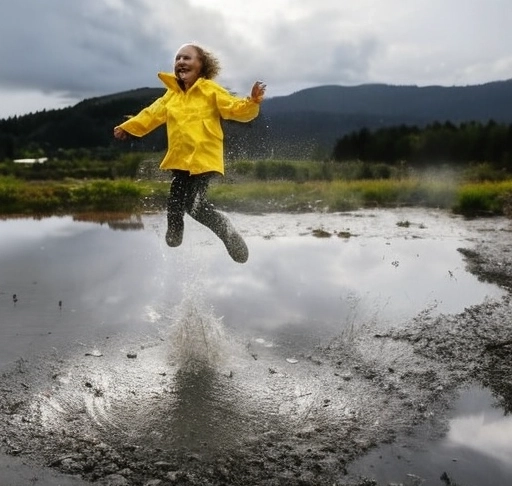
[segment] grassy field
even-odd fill
[[[234,183],[216,182],[210,186],[209,199],[221,209],[245,212],[266,212],[345,211],[368,207],[419,206],[441,208],[469,216],[509,214],[512,198],[512,181],[459,183],[441,180],[425,180],[412,178],[403,180],[313,181],[299,183],[290,181],[240,182]],[[169,186],[167,182],[116,180],[41,182],[24,182],[13,179],[0,178],[0,214],[60,214],[95,211],[122,211],[131,212],[164,210]]]
[[[472,178],[460,171],[456,174],[447,168],[421,173],[405,173],[401,167],[387,167],[377,163],[371,166],[356,163],[343,165],[313,162],[265,161],[254,163],[240,161],[227,166],[228,177],[215,179],[209,190],[209,199],[221,209],[245,212],[265,212],[344,211],[370,207],[419,206],[441,208],[469,216],[512,214],[512,178],[498,177],[487,168],[472,169]],[[0,177],[0,214],[67,214],[96,211],[113,211],[136,212],[161,210],[165,208],[169,185],[168,180],[141,179],[89,180],[66,179],[59,181],[26,181],[12,177]]]

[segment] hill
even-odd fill
[[[512,124],[512,80],[508,80],[472,86],[458,87],[448,87],[434,86],[425,87],[372,84],[350,87],[336,86],[324,86],[302,90],[287,96],[272,98],[265,102],[262,110],[272,128],[270,137],[274,146],[283,145],[282,150],[288,144],[300,144],[305,152],[313,147],[331,147],[342,135],[365,127],[371,129],[403,124],[421,126],[437,121],[442,122],[449,121],[456,124],[469,121],[485,122],[490,120]]]
[[[509,102],[512,91],[512,80],[472,86],[456,87],[429,86],[425,87],[411,86],[399,86],[380,84],[370,84],[350,87],[336,86],[324,86],[306,89],[287,96],[274,98],[268,101],[268,113],[297,112],[312,112],[391,116],[403,118],[427,118],[431,120],[449,120],[453,122],[493,118],[497,121],[510,121],[512,112]]]
[[[371,84],[356,86],[321,86],[307,89],[285,96],[270,98],[263,102],[260,117],[249,124],[225,123],[227,157],[254,156],[305,157],[329,155],[337,140],[347,133],[366,128],[373,129],[396,125],[411,125],[422,126],[436,121],[457,123],[471,121],[512,123],[512,79],[471,86],[453,87],[431,86],[426,87]],[[141,88],[85,100],[70,108],[46,111],[0,121],[0,158],[10,156],[21,147],[31,145],[40,146],[47,152],[61,148],[113,147],[112,128],[127,115],[134,114],[164,93],[164,88]],[[131,145],[144,149],[163,149],[165,145],[165,131],[161,129]]]

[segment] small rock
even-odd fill
[[[167,473],[167,479],[176,484],[181,484],[180,480],[181,481],[187,479],[187,475],[185,472],[181,471],[174,471]]]
[[[137,357],[137,353],[127,353],[127,358],[132,359],[136,359]]]
[[[408,472],[407,477],[411,479],[417,484],[422,484],[425,480],[425,479],[419,476],[414,474],[409,473]]]
[[[230,476],[229,470],[224,466],[222,465],[218,465],[216,471],[217,475],[218,475],[225,480]]]
[[[187,455],[188,462],[189,461],[200,461],[201,459],[199,455],[200,454],[191,453]]]
[[[103,465],[103,470],[105,473],[109,473],[112,475],[116,475],[120,476],[119,472],[119,468],[116,463],[112,462],[108,464],[104,466]]]
[[[104,486],[129,486],[129,481],[124,477],[118,474],[112,474],[102,479],[104,480],[100,483]]]
[[[82,468],[80,464],[71,457],[66,457],[68,458],[63,458],[60,462],[60,466],[62,470],[68,473],[78,473],[82,471]]]
[[[329,232],[321,228],[317,228],[319,229],[313,229],[312,231],[312,235],[318,238],[328,238],[332,236],[333,235]]]

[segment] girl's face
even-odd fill
[[[200,76],[202,68],[202,64],[197,51],[192,45],[183,45],[178,51],[175,58],[174,69],[175,74],[178,79],[181,80],[184,85],[186,90],[194,84]]]

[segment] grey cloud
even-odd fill
[[[0,29],[3,38],[10,41],[0,43],[0,85],[5,88],[36,89],[45,92],[60,92],[72,97],[79,97],[159,84],[155,73],[162,68],[162,60],[169,59],[169,49],[162,31],[143,28],[151,12],[143,0],[124,1],[123,8],[119,10],[100,0],[89,0],[85,2],[71,2],[67,0],[47,0],[43,2],[27,0],[17,0],[5,8],[0,20]]]
[[[331,0],[290,0],[272,4],[264,25],[259,24],[258,15],[250,16],[259,5],[255,0],[248,0],[227,6],[218,2],[193,3],[189,0],[5,0],[0,17],[0,94],[7,98],[9,93],[44,93],[67,100],[75,100],[147,86],[159,86],[157,71],[171,69],[175,50],[184,42],[195,41],[211,49],[219,56],[223,68],[218,81],[240,94],[247,94],[255,79],[267,81],[269,96],[284,95],[303,88],[325,84],[358,84],[367,82],[465,84],[477,81],[512,77],[512,60],[508,47],[512,41],[512,30],[507,27],[512,19],[508,0],[454,0],[448,4],[445,0],[418,1],[404,4],[403,0],[360,0],[350,3]],[[235,20],[229,20],[232,13],[236,13]]]
[[[283,17],[268,26],[266,37],[262,42],[266,47],[260,51],[251,52],[251,64],[246,68],[248,77],[258,76],[257,70],[264,66],[264,75],[269,84],[285,85],[290,81],[312,85],[318,85],[331,83],[348,84],[363,82],[368,79],[369,67],[378,54],[384,50],[377,37],[361,34],[357,37],[346,35],[339,24],[339,17],[331,14],[327,10],[313,11],[309,15],[305,15],[298,21],[290,21]],[[248,53],[238,52],[238,63]]]
[[[347,43],[339,45],[333,47],[332,56],[332,70],[329,70],[329,75],[332,77],[331,82],[339,83],[341,84],[346,83],[351,84],[355,82],[365,82],[368,78],[368,72],[372,62],[384,49],[375,38],[364,38],[356,43]]]

